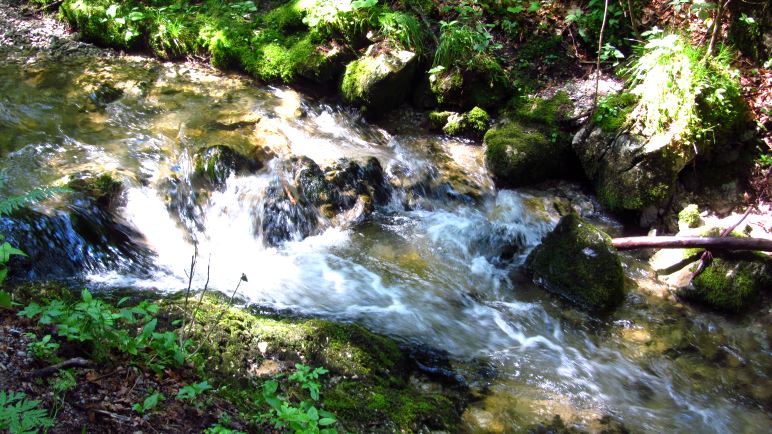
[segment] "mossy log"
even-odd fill
[[[690,237],[668,236],[645,236],[641,237],[636,237],[616,238],[612,239],[612,244],[616,249],[623,250],[649,248],[700,248],[720,250],[742,250],[765,251],[772,251],[772,240],[760,238],[711,237]]]

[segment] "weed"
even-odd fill
[[[57,357],[56,355],[59,348],[59,344],[55,342],[51,342],[52,336],[50,335],[46,335],[38,341],[37,336],[33,333],[28,333],[24,335],[33,341],[28,344],[27,349],[32,356],[36,359],[46,361],[55,361]]]
[[[261,416],[261,419],[269,422],[277,428],[287,428],[296,433],[309,434],[313,433],[330,434],[338,433],[335,429],[330,427],[338,421],[332,413],[316,408],[315,403],[320,399],[320,389],[319,376],[329,372],[323,368],[313,368],[300,364],[295,364],[296,370],[288,379],[299,385],[301,390],[308,390],[310,399],[299,397],[287,397],[277,395],[280,383],[275,380],[263,382],[262,398],[269,407],[269,412]]]
[[[48,418],[45,410],[37,407],[41,404],[39,400],[27,400],[24,392],[0,391],[0,430],[8,430],[9,433],[16,434],[37,432],[41,428],[50,428],[53,424],[52,419]]]
[[[136,413],[144,414],[151,411],[157,407],[165,398],[163,394],[157,391],[155,391],[149,395],[144,399],[142,403],[136,403],[131,407]]]

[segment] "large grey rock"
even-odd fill
[[[672,145],[669,136],[659,135],[649,138],[631,132],[613,133],[603,131],[600,127],[590,125],[575,135],[572,145],[586,175],[593,184],[597,195],[603,205],[613,210],[639,211],[648,207],[661,205],[671,197],[678,173],[695,157],[693,151]],[[588,134],[587,128],[591,128]]]

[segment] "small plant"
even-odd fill
[[[10,434],[25,433],[36,433],[39,429],[53,427],[53,420],[47,417],[47,413],[44,409],[38,408],[40,401],[36,400],[27,400],[26,395],[22,392],[15,392],[11,391],[7,392],[3,390],[0,393],[0,430],[8,430]]]
[[[34,302],[18,313],[20,317],[37,318],[40,324],[55,326],[57,335],[71,341],[90,344],[90,352],[92,357],[99,360],[106,360],[111,351],[116,351],[134,356],[139,356],[139,361],[159,373],[168,365],[180,366],[184,363],[186,355],[184,349],[188,342],[178,343],[176,333],[172,331],[162,332],[156,331],[158,320],[154,317],[160,306],[144,301],[133,307],[116,310],[113,306],[94,298],[88,290],[84,289],[81,293],[81,301],[73,304],[58,300],[54,300],[42,306]],[[122,305],[127,299],[123,299],[117,304]]]
[[[246,433],[228,428],[218,423],[207,428],[202,432],[205,434],[246,434]]]
[[[136,413],[144,414],[151,411],[158,406],[159,403],[165,399],[164,395],[157,391],[155,391],[144,399],[142,403],[136,403],[131,407]]]
[[[327,434],[334,434],[338,431],[331,427],[338,421],[332,413],[316,408],[315,403],[320,399],[320,389],[319,376],[329,372],[323,368],[317,368],[313,369],[305,365],[295,364],[296,370],[288,379],[300,386],[300,390],[308,390],[310,399],[295,396],[285,397],[277,395],[279,384],[276,380],[266,381],[263,385],[263,399],[270,408],[269,412],[263,415],[262,419],[269,421],[277,428],[287,428],[299,434],[310,434],[314,433]],[[300,400],[297,404],[293,401]]]
[[[33,341],[28,344],[27,348],[31,355],[36,359],[46,361],[53,361],[57,359],[56,355],[59,348],[59,344],[51,341],[52,337],[51,335],[46,335],[38,341],[37,336],[33,333],[28,333],[24,335]]]
[[[632,94],[639,98],[632,117],[645,135],[651,135],[664,133],[685,149],[695,148],[699,153],[708,145],[731,134],[742,120],[745,108],[737,78],[739,73],[730,67],[731,53],[724,46],[716,56],[706,56],[704,49],[696,48],[678,34],[656,35],[644,46],[642,52],[625,72],[628,76]]]
[[[57,415],[63,407],[66,397],[66,393],[74,389],[77,385],[77,381],[72,371],[73,370],[63,370],[58,373],[49,381],[54,393],[54,406],[52,419],[55,420]]]
[[[206,381],[202,381],[202,382],[182,387],[176,396],[176,399],[181,400],[188,401],[192,401],[198,398],[199,396],[207,391],[212,389],[211,385]]]

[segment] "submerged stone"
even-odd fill
[[[592,312],[607,312],[620,304],[624,297],[624,278],[621,262],[610,242],[610,237],[572,212],[561,219],[557,226],[529,256],[526,263],[527,269],[536,284]]]

